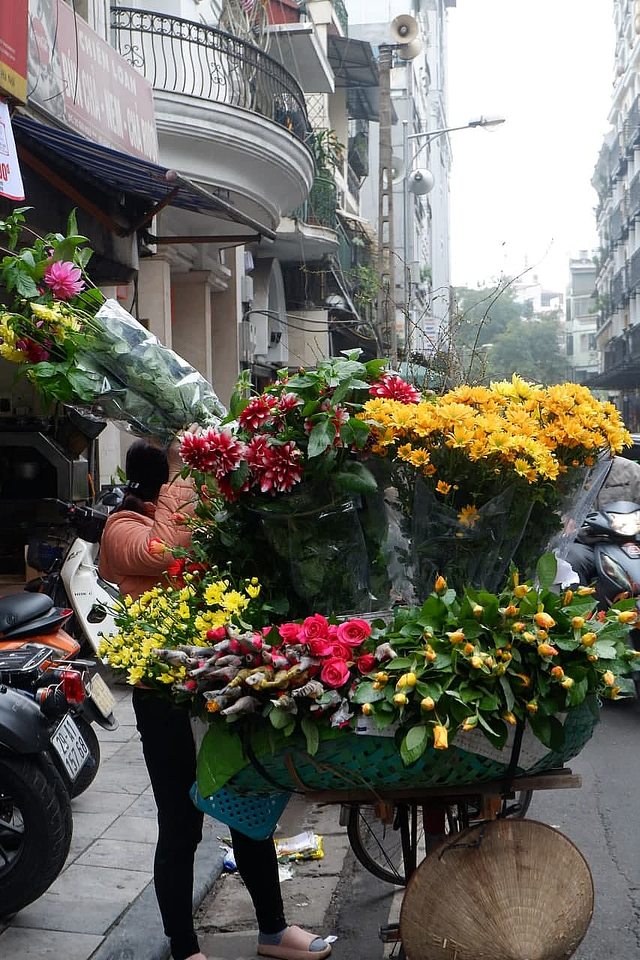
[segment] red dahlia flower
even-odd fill
[[[372,396],[385,398],[394,399],[406,404],[416,404],[420,402],[421,396],[419,391],[414,387],[403,380],[398,374],[392,373],[383,373],[378,381],[371,386],[369,392]]]
[[[262,396],[253,398],[238,417],[240,426],[253,432],[257,430],[272,417],[272,408],[276,406],[277,402],[276,398],[269,396]]]

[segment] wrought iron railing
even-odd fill
[[[618,204],[612,211],[609,223],[610,236],[611,242],[615,244],[621,241],[623,234],[623,217],[621,204]]]
[[[619,308],[627,302],[629,297],[629,288],[628,288],[626,264],[616,273],[612,279],[611,286],[611,296],[614,307]]]
[[[259,48],[243,40],[212,27],[173,16],[125,7],[111,7],[112,42],[122,57],[142,73],[155,89],[180,94],[251,111],[286,128],[301,141],[306,141],[310,133],[304,96],[296,80],[283,66]]]
[[[343,0],[333,0],[333,4],[336,16],[345,36],[348,36],[348,13]]]
[[[629,262],[629,268],[628,275],[630,291],[637,291],[640,287],[640,250],[636,250],[632,255]]]
[[[334,181],[326,178],[316,177],[309,195],[303,205],[291,214],[292,217],[306,223],[336,230],[337,224],[337,189]]]

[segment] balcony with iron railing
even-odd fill
[[[610,290],[612,302],[614,308],[619,308],[629,301],[629,286],[627,276],[627,265],[625,264],[612,278]]]
[[[611,177],[615,179],[622,174],[625,164],[625,157],[622,149],[621,138],[619,132],[614,138],[610,148],[610,163],[609,167]]]
[[[620,243],[623,237],[624,228],[623,217],[623,212],[621,202],[613,210],[609,222],[609,229],[610,239],[613,244]]]
[[[161,161],[202,182],[227,189],[239,207],[259,206],[275,228],[282,214],[300,204],[308,192],[313,178],[313,159],[306,142],[310,133],[304,96],[295,78],[278,62],[255,45],[210,26],[169,15],[126,7],[111,7],[111,35],[113,45],[153,86]]]
[[[348,36],[348,13],[345,4],[342,0],[332,0],[334,11],[343,32],[344,36]]]

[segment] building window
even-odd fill
[[[597,338],[595,333],[592,333],[587,336],[589,337],[588,342],[588,348],[591,352],[597,350]]]

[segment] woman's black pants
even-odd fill
[[[196,755],[188,710],[143,689],[135,688],[133,692],[133,706],[158,813],[158,838],[154,863],[154,883],[165,933],[169,937],[174,960],[183,960],[200,950],[194,930],[192,908],[195,851],[202,836],[203,815],[192,803],[189,792],[196,778]],[[231,834],[237,867],[252,898],[260,931],[267,934],[280,932],[286,924],[280,890],[276,853],[273,840],[255,841],[232,829]]]

